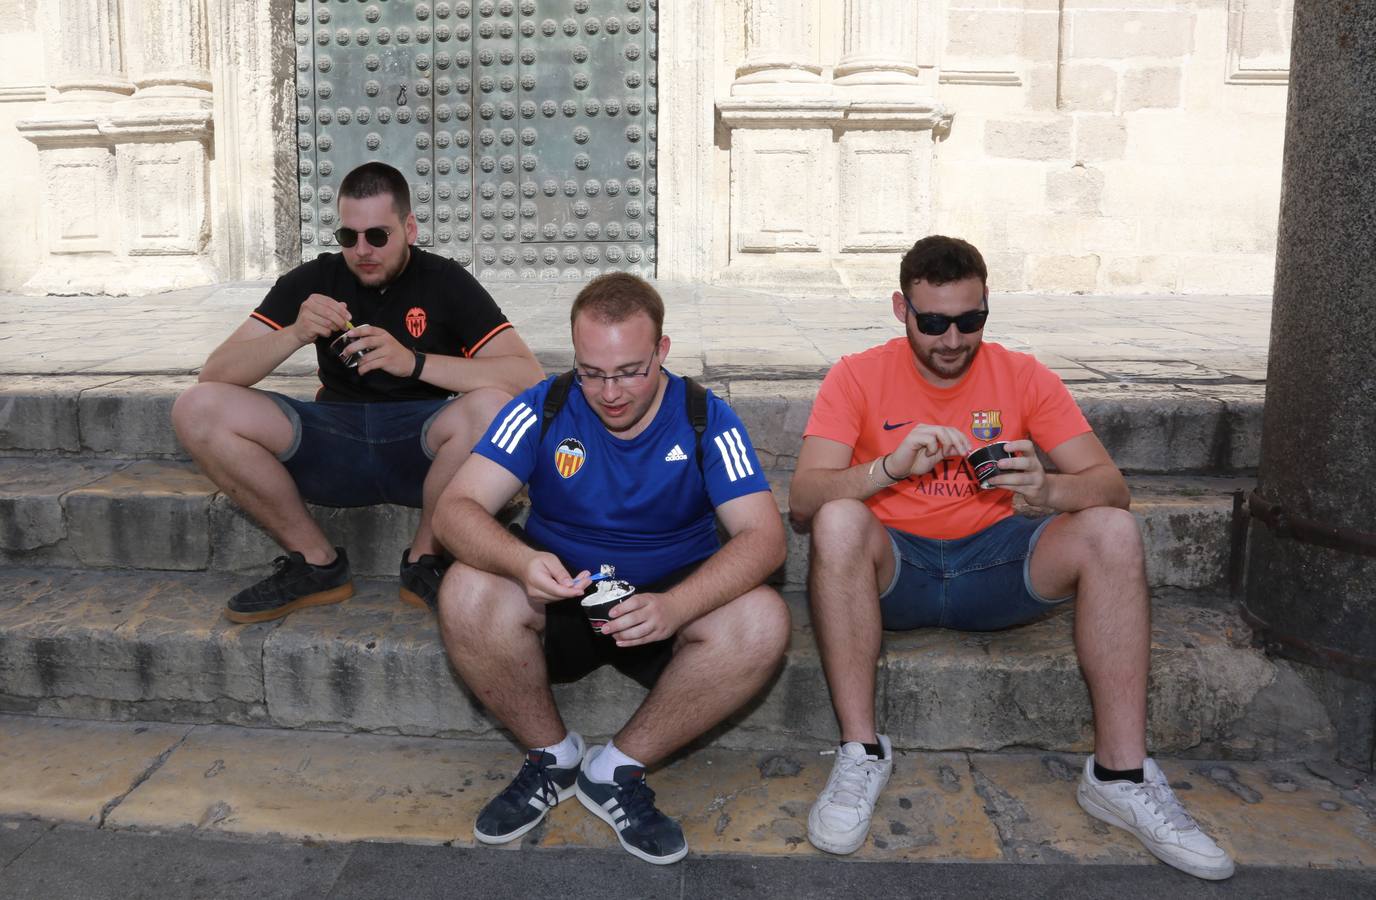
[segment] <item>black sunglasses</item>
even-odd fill
[[[361,234],[372,247],[379,248],[386,246],[390,238],[391,228],[381,227],[372,227],[364,230]],[[361,232],[351,228],[341,227],[334,232],[334,236],[341,247],[352,248],[357,244]]]
[[[989,315],[987,293],[983,301],[983,308],[967,312],[957,316],[949,316],[944,314],[919,312],[904,293],[905,302],[915,317],[918,331],[927,336],[939,336],[946,333],[951,324],[955,324],[961,334],[971,334],[983,328]]]

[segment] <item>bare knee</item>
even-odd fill
[[[227,398],[226,386],[211,382],[194,384],[179,396],[174,403],[171,416],[174,427],[183,444],[200,443],[223,426],[224,418],[222,414]]]
[[[1137,519],[1128,511],[1112,507],[1093,507],[1071,514],[1083,562],[1115,567],[1140,565],[1144,557],[1143,542]]]
[[[810,568],[813,575],[841,568],[851,573],[867,562],[871,568],[878,569],[889,550],[890,544],[887,532],[864,503],[853,499],[839,499],[825,503],[814,516],[810,541]]]
[[[760,669],[772,669],[782,657],[788,646],[792,622],[786,604],[773,588],[760,586],[692,623],[680,633],[680,643],[701,642],[727,649],[733,659],[755,661]]]
[[[535,619],[528,600],[510,581],[455,561],[448,569],[438,591],[437,608],[441,630],[449,644],[464,647],[480,647],[496,635],[532,626]]]

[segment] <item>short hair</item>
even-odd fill
[[[643,279],[625,272],[613,272],[595,278],[586,284],[578,294],[571,308],[570,317],[571,328],[580,314],[585,313],[598,320],[609,323],[622,323],[639,313],[647,314],[654,324],[656,342],[662,335],[665,304],[655,288]]]
[[[394,210],[403,222],[411,211],[410,193],[406,178],[395,168],[382,162],[372,161],[355,168],[346,175],[340,184],[339,198],[363,199],[383,194],[391,195]]]
[[[976,276],[987,285],[987,267],[978,249],[964,240],[940,235],[932,235],[918,240],[902,259],[899,272],[900,289],[905,295],[913,282],[920,280],[938,286]]]

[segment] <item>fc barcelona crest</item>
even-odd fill
[[[1002,432],[1001,415],[1001,410],[986,410],[984,411],[974,411],[972,417],[971,432],[978,439],[984,441],[991,441],[997,438]]]
[[[561,441],[555,450],[555,461],[556,469],[563,478],[571,478],[582,466],[586,457],[586,451],[584,445],[576,439],[568,438]]]

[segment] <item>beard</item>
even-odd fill
[[[921,348],[914,339],[913,334],[908,333],[908,344],[919,367],[944,380],[955,380],[963,376],[974,362],[980,346],[978,342],[970,346],[963,345],[954,352],[948,352],[939,347]]]

